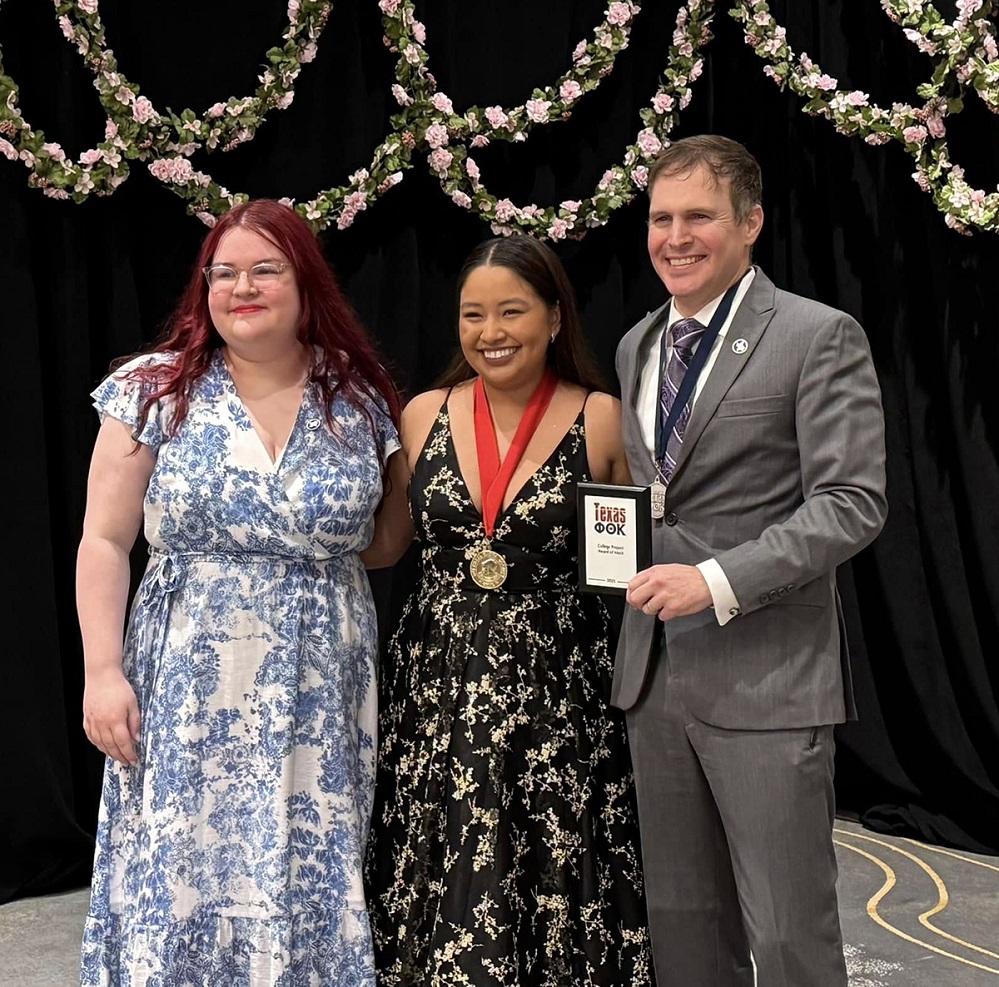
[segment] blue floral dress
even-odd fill
[[[158,455],[143,507],[151,558],[133,604],[125,641],[123,668],[136,693],[141,714],[140,764],[133,768],[108,760],[101,803],[91,901],[82,950],[83,987],[203,987],[372,987],[374,980],[371,937],[362,884],[362,864],[373,798],[376,721],[376,621],[369,584],[357,553],[370,543],[383,463],[399,446],[396,430],[382,408],[370,406],[371,419],[342,396],[334,404],[335,433],[327,427],[315,385],[308,385],[294,428],[279,461],[272,463],[244,408],[219,351],[193,390],[189,413],[172,439],[164,434],[169,405],[154,406],[138,439]],[[138,384],[121,378],[129,363],[92,394],[98,411],[136,427],[142,398]]]

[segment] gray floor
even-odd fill
[[[856,824],[840,821],[836,827],[837,854],[840,864],[840,906],[851,987],[999,987],[999,858],[958,853],[867,832]],[[84,890],[45,898],[24,900],[0,907],[0,987],[72,987],[78,983],[77,969],[79,941],[89,893]]]

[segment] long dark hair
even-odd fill
[[[559,258],[547,245],[526,234],[514,234],[507,237],[498,237],[480,243],[467,257],[458,275],[456,290],[459,309],[461,292],[471,272],[482,266],[498,266],[507,268],[528,284],[549,307],[559,306],[560,330],[547,350],[547,363],[560,379],[576,384],[588,390],[606,390],[606,385],[582,333],[574,292]],[[441,388],[449,388],[476,376],[460,349],[454,359],[434,385]]]
[[[128,376],[140,382],[147,396],[141,409],[140,431],[154,402],[171,395],[175,397],[175,408],[166,432],[173,436],[187,413],[193,384],[207,371],[213,352],[225,344],[211,321],[208,303],[208,287],[201,269],[210,264],[222,238],[238,226],[253,231],[273,243],[289,260],[295,272],[302,305],[297,337],[301,343],[314,346],[323,356],[311,368],[310,379],[319,384],[327,423],[332,427],[332,403],[340,392],[370,417],[365,398],[384,404],[395,424],[399,422],[400,398],[392,379],[379,360],[376,349],[339,286],[309,225],[295,211],[276,201],[260,199],[236,206],[222,217],[204,239],[185,290],[160,340],[147,351],[177,353],[177,360],[135,368]]]

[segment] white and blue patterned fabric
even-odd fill
[[[144,503],[145,533],[152,554],[132,607],[124,648],[123,668],[137,695],[141,717],[140,764],[134,768],[107,761],[100,815],[91,901],[82,950],[82,984],[86,987],[306,987],[374,987],[372,947],[361,876],[373,796],[376,725],[376,622],[370,587],[357,553],[370,542],[384,463],[400,443],[385,410],[371,404],[372,420],[342,396],[333,405],[334,433],[327,427],[317,387],[310,383],[283,455],[272,463],[243,406],[219,351],[194,387],[189,412],[174,438],[164,438],[168,403],[154,408],[138,439],[158,455]],[[135,362],[110,377],[92,394],[98,411],[136,427],[142,399],[139,384],[120,378]]]

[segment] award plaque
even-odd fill
[[[648,487],[628,486],[580,482],[577,486],[579,584],[581,591],[623,595],[635,574],[651,565],[651,514],[650,491]]]

